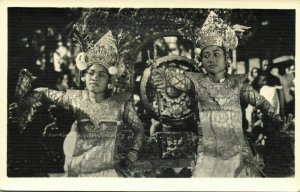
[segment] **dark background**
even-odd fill
[[[20,69],[32,62],[33,57],[31,57],[31,52],[20,50],[21,46],[20,42],[21,38],[26,37],[30,39],[34,30],[39,29],[46,32],[48,27],[52,27],[63,35],[63,38],[68,38],[72,37],[72,25],[79,19],[82,9],[68,8],[9,8],[8,11],[8,89],[8,101],[12,101],[13,93],[15,86],[16,78]],[[253,36],[245,43],[240,44],[237,49],[237,61],[246,61],[246,71],[249,72],[248,61],[249,58],[254,58],[267,59],[271,60],[282,55],[295,55],[295,10],[257,10],[252,10],[252,13],[255,18],[254,22],[252,22]],[[236,9],[235,11],[242,12],[243,10]],[[262,22],[267,22],[267,25],[262,25]]]

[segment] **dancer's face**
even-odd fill
[[[212,45],[214,46],[209,46],[203,49],[202,60],[202,62],[203,66],[208,73],[213,74],[217,74],[221,72],[225,72],[226,63],[225,60],[225,55],[224,50],[220,47],[216,46]]]
[[[109,75],[105,67],[101,65],[95,64],[97,65],[92,65],[87,71],[85,76],[86,82],[86,86],[89,91],[96,93],[104,93],[107,88],[109,81]]]

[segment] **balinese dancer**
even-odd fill
[[[284,125],[279,115],[276,115],[272,106],[249,85],[246,80],[247,75],[229,75],[226,71],[230,62],[229,54],[229,50],[233,50],[237,47],[238,41],[235,31],[222,20],[212,11],[201,28],[197,32],[197,39],[196,43],[201,49],[201,63],[207,74],[180,71],[167,74],[162,71],[156,71],[154,83],[159,91],[165,91],[166,83],[180,90],[195,94],[199,107],[200,122],[203,136],[199,141],[196,163],[192,175],[194,177],[257,177],[261,176],[258,165],[254,159],[248,143],[244,135],[242,125],[242,113],[241,104],[250,104],[260,109],[270,120],[276,128],[280,128]],[[240,26],[241,31],[248,27]]]
[[[51,102],[57,105],[60,105],[74,112],[76,119],[69,134],[67,135],[64,143],[65,161],[64,168],[67,176],[113,177],[124,176],[124,171],[120,171],[119,167],[120,159],[118,153],[118,146],[123,145],[120,140],[120,134],[125,128],[132,131],[133,135],[130,143],[127,147],[129,148],[125,161],[129,163],[134,163],[138,157],[138,152],[142,145],[144,133],[143,126],[134,109],[129,99],[129,94],[114,92],[114,84],[116,80],[125,70],[121,57],[117,50],[116,41],[110,30],[90,49],[86,53],[81,51],[76,60],[76,65],[83,75],[82,79],[87,87],[83,90],[75,90],[57,91],[46,88],[36,88],[26,101],[27,106],[31,106],[39,102]]]

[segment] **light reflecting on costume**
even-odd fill
[[[137,115],[133,109],[131,103],[125,101],[130,97],[126,94],[121,94],[109,97],[101,102],[97,104],[90,99],[87,90],[67,90],[66,92],[51,90],[47,88],[40,88],[36,90],[41,96],[41,100],[45,99],[53,103],[74,111],[75,116],[78,124],[70,131],[76,133],[75,142],[74,140],[75,146],[73,153],[68,152],[65,161],[65,170],[69,176],[95,176],[99,175],[106,176],[118,176],[117,172],[113,173],[119,162],[119,156],[118,145],[124,145],[124,143],[120,143],[119,136],[125,127],[135,133],[128,150],[139,150],[143,141],[143,126]]]

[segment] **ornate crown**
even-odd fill
[[[109,31],[102,37],[100,39],[97,43],[95,43],[93,47],[86,52],[82,52],[77,55],[76,62],[76,66],[77,66],[79,70],[84,70],[88,68],[90,66],[94,64],[98,64],[102,65],[108,70],[109,74],[114,75],[116,75],[121,76],[124,71],[125,66],[122,61],[123,61],[118,52],[115,39],[113,36],[111,31]]]
[[[215,12],[211,11],[201,29],[196,30],[196,37],[197,35],[196,44],[198,46],[202,49],[208,46],[215,45],[222,47],[223,47],[228,50],[229,49],[233,50],[237,47],[238,43],[238,39],[236,35],[234,30],[229,26],[220,18],[218,16]]]

